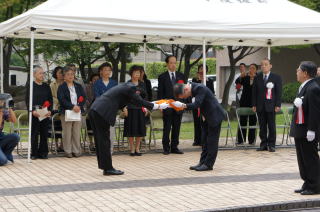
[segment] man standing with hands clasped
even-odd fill
[[[294,102],[294,110],[291,125],[290,136],[294,137],[297,157],[300,174],[301,177],[304,182],[300,189],[295,190],[295,193],[299,193],[302,195],[311,195],[320,193],[320,162],[317,148],[318,144],[320,120],[320,88],[314,78],[316,76],[317,68],[313,62],[307,61],[302,62],[297,70],[297,81],[302,83],[299,89],[298,94]]]
[[[264,151],[275,152],[276,134],[276,126],[275,120],[276,112],[280,111],[281,104],[282,86],[282,81],[279,75],[272,73],[271,72],[272,65],[269,59],[263,59],[261,62],[262,73],[259,73],[255,79],[254,79],[252,91],[252,108],[255,113],[256,111],[258,116],[260,127],[260,133],[259,135],[261,140],[260,147],[256,151]],[[267,137],[267,130],[270,133]]]

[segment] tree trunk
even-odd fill
[[[127,58],[127,54],[125,50],[125,48],[126,44],[124,43],[120,43],[119,51],[120,57],[121,66],[120,75],[120,82],[125,82],[126,70]]]
[[[193,53],[192,48],[190,45],[187,45],[185,49],[184,64],[185,62],[184,66],[185,70],[184,69],[184,74],[187,80],[189,78],[190,72],[191,67],[190,60],[192,53]]]
[[[236,61],[234,59],[233,51],[231,46],[228,46],[228,52],[230,64],[230,74],[224,89],[222,101],[222,105],[225,109],[228,105],[229,95],[230,88],[232,84],[233,80],[235,76],[235,67]]]
[[[79,68],[80,74],[82,79],[85,80],[86,79],[85,68],[86,64],[83,62],[79,64]]]
[[[3,78],[4,92],[6,92],[8,91],[10,86],[9,84],[9,80],[10,62],[12,52],[13,44],[13,39],[11,38],[7,38],[5,42],[4,54],[3,65]]]

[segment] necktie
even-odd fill
[[[268,83],[267,82],[267,75],[264,75],[263,81],[264,79],[264,84]]]
[[[300,93],[303,87],[302,86],[301,84],[298,91],[298,95]]]
[[[176,83],[176,79],[174,73],[172,71],[171,76],[171,81],[173,85]]]

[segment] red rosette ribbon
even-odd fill
[[[236,90],[240,90],[242,86],[240,83],[237,83],[236,86]]]
[[[83,96],[79,96],[78,101],[79,104],[83,102],[84,101],[84,97]]]
[[[42,106],[44,108],[49,108],[51,104],[50,103],[49,101],[45,101]]]

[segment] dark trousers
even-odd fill
[[[275,119],[275,112],[269,112],[261,111],[263,112],[258,112],[258,115],[260,127],[260,132],[259,134],[261,141],[260,147],[263,148],[271,147],[275,147],[276,139]]]
[[[12,153],[14,149],[17,145],[20,139],[20,137],[16,134],[15,133],[9,134],[5,134],[1,132],[0,135],[0,166],[4,165],[9,161],[13,162],[13,158]]]
[[[318,142],[312,141],[314,142],[308,142],[306,138],[295,138],[295,143],[297,158],[300,174],[301,177],[304,182],[302,189],[308,189],[312,190],[316,192],[320,192],[320,163],[317,146],[318,146]]]
[[[247,126],[248,120],[249,122],[249,126],[255,126],[257,121],[255,115],[250,115],[252,116],[240,116],[240,125],[243,126]],[[238,136],[237,134],[238,139],[238,143],[242,143],[245,142],[246,141],[247,129],[242,129],[243,139],[242,138],[241,133],[239,127],[238,129]],[[255,140],[256,134],[256,129],[249,129],[248,138],[248,140],[249,144],[253,144]],[[244,141],[243,140],[244,138]]]
[[[163,148],[164,151],[170,151],[170,141],[169,136],[171,130],[171,150],[174,150],[178,148],[179,140],[180,128],[181,124],[182,114],[181,113],[177,113],[174,109],[170,108],[169,109],[163,110],[163,136],[162,140]]]
[[[202,132],[204,143],[202,147],[202,151],[199,163],[207,165],[209,167],[213,167],[214,163],[215,163],[218,152],[218,146],[220,133],[221,127],[221,122],[220,124],[213,127],[209,125],[206,121],[204,121],[203,126]]]
[[[202,115],[198,116],[198,109],[191,111],[193,112],[194,128],[194,143],[200,145],[202,144],[201,139],[202,129],[201,124],[202,120],[201,116]]]
[[[90,110],[89,114],[89,118],[91,125],[93,131],[95,144],[96,148],[96,152],[98,164],[98,168],[100,169],[107,170],[113,169],[112,162],[112,158],[110,148],[110,124],[103,119],[98,113],[93,110]]]
[[[36,117],[32,116],[32,120],[31,137],[31,156],[37,157],[40,156],[40,157],[49,155],[48,154],[48,133],[50,121],[49,118],[47,118],[41,121]],[[39,134],[40,136],[40,144],[39,141]]]

